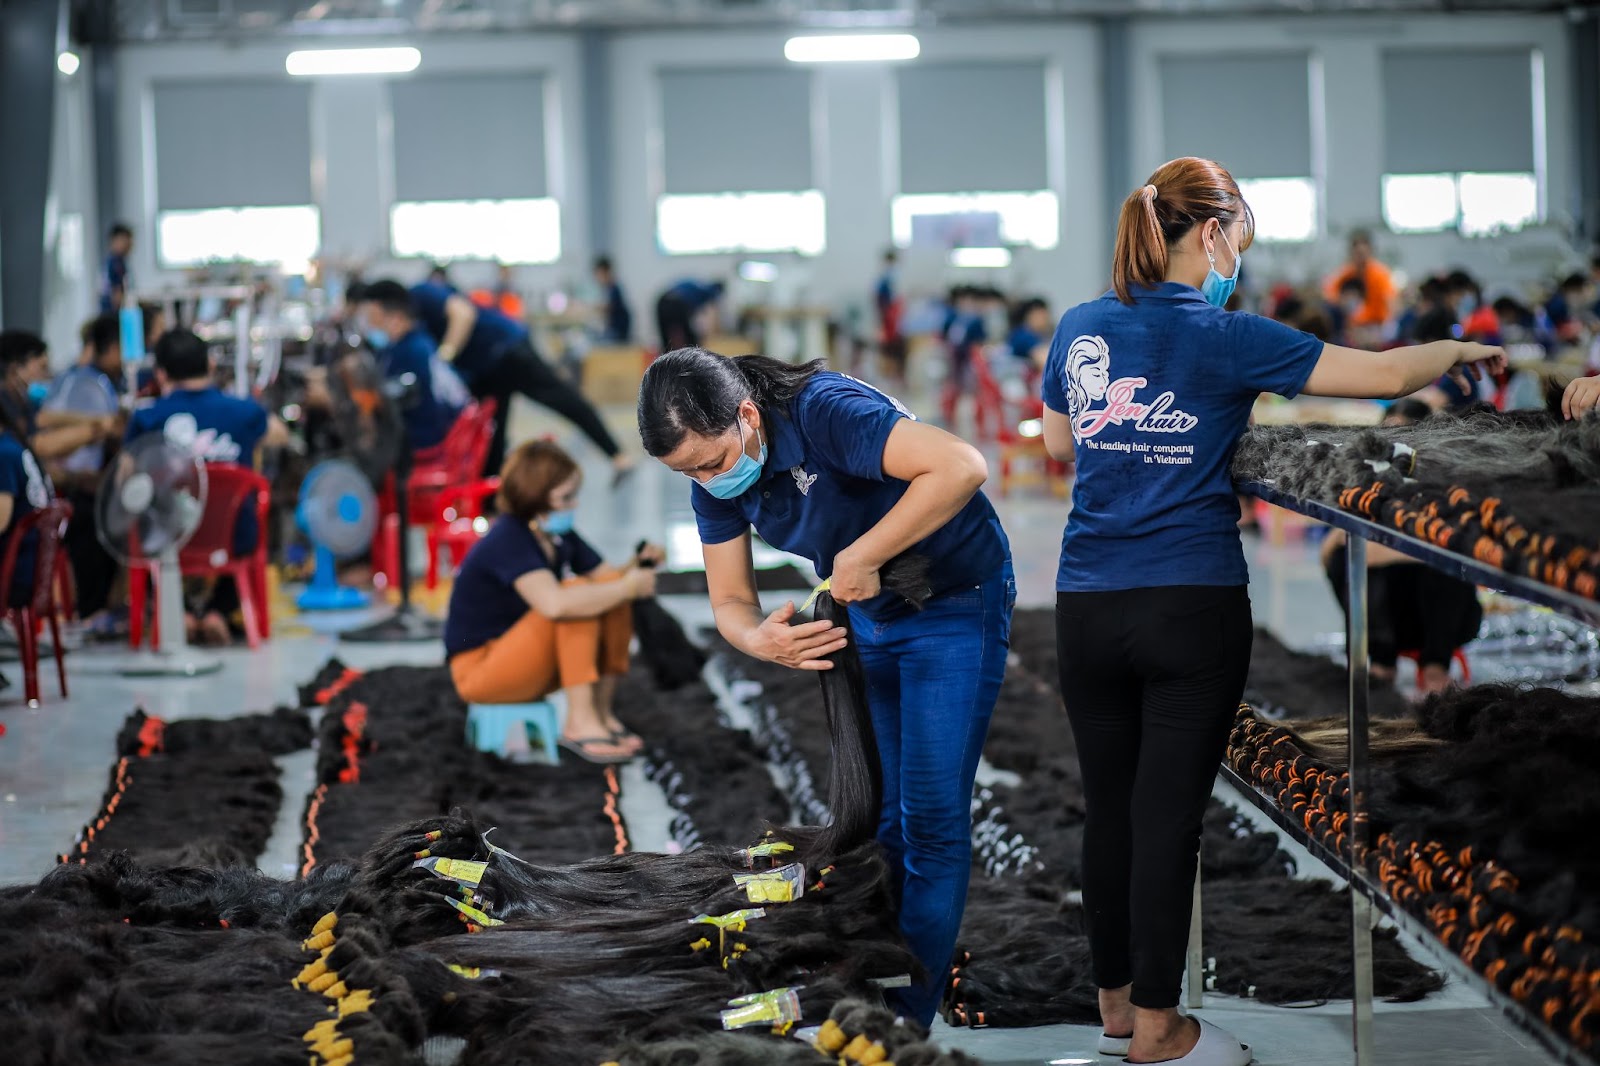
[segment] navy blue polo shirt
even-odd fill
[[[692,313],[720,298],[724,290],[721,283],[703,284],[693,280],[686,279],[677,283],[669,289],[667,294],[684,303]]]
[[[225,394],[213,385],[198,389],[175,389],[149,406],[134,410],[128,422],[125,439],[130,442],[149,433],[160,432],[170,442],[208,463],[223,463],[253,467],[256,450],[268,430],[268,414],[257,401]],[[236,522],[233,547],[236,557],[253,552],[260,537],[255,507],[248,505],[241,507]]]
[[[607,289],[606,298],[606,324],[604,337],[607,341],[619,344],[629,343],[632,337],[632,314],[620,285],[614,281]]]
[[[11,525],[0,533],[0,555],[6,550],[17,522],[24,517],[46,506],[53,497],[53,487],[31,451],[10,432],[0,430],[0,492],[11,496],[13,503]],[[19,606],[27,602],[32,593],[37,551],[38,534],[36,530],[30,532],[19,546],[8,601],[10,606]]]
[[[411,405],[401,412],[410,445],[415,451],[435,447],[442,442],[462,410],[470,400],[470,395],[456,372],[438,356],[436,347],[424,328],[419,324],[376,355],[385,378],[396,379],[408,373],[416,376],[416,395]]]
[[[453,366],[468,385],[473,385],[500,360],[507,350],[528,342],[528,332],[521,324],[493,308],[475,306],[477,317],[468,339],[453,361]],[[446,308],[449,298],[460,294],[447,286],[425,282],[412,287],[410,291],[416,316],[437,345],[443,340],[448,322]]]
[[[1264,317],[1212,308],[1194,287],[1165,282],[1152,288],[1136,288],[1134,305],[1123,305],[1112,292],[1067,311],[1057,327],[1041,383],[1044,405],[1071,419],[1078,466],[1071,509],[1064,535],[1057,585],[1059,591],[1097,591],[1180,585],[1244,585],[1249,579],[1237,525],[1239,507],[1228,468],[1256,398],[1265,391],[1291,398],[1302,390],[1324,349],[1321,340]]]
[[[553,538],[557,549],[557,559],[550,561],[527,524],[505,514],[494,521],[485,536],[472,547],[457,574],[450,599],[444,634],[447,658],[484,645],[504,635],[532,609],[514,586],[516,579],[536,570],[551,570],[558,581],[592,572],[603,560],[576,532]]]
[[[1042,339],[1026,326],[1020,325],[1012,329],[1008,336],[1007,345],[1012,355],[1020,359],[1030,359],[1035,349],[1042,343]]]
[[[116,311],[115,294],[118,289],[126,292],[128,273],[126,257],[114,253],[107,255],[101,278],[100,293],[100,308],[103,313]]]
[[[761,479],[734,500],[718,500],[696,482],[690,492],[702,543],[724,543],[754,528],[767,544],[809,559],[821,576],[831,575],[834,557],[876,524],[903,496],[910,483],[885,475],[882,456],[891,430],[901,419],[914,417],[897,401],[863,382],[834,372],[817,373],[785,411],[763,412],[768,455]],[[1008,544],[993,508],[981,490],[943,527],[909,550],[929,557],[935,595],[979,584],[995,574],[1010,554]],[[903,601],[889,592],[853,607],[880,621],[904,611]]]

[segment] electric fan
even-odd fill
[[[341,632],[340,639],[355,642],[430,641],[442,639],[442,623],[417,611],[410,600],[409,485],[413,456],[405,434],[402,411],[415,401],[418,383],[414,374],[405,374],[393,379],[385,378],[371,354],[359,351],[346,356],[330,369],[329,380],[336,424],[349,458],[372,483],[378,483],[392,469],[399,530],[397,569],[400,602],[391,616],[369,625]]]
[[[207,486],[205,463],[158,432],[143,435],[130,442],[112,462],[100,484],[96,504],[99,537],[109,552],[127,566],[155,561],[159,647],[138,655],[118,670],[128,676],[206,674],[221,669],[221,659],[195,654],[186,641],[179,550],[197,530],[204,514]]]
[[[312,582],[296,601],[301,611],[358,609],[369,605],[369,595],[358,589],[337,584],[336,561],[357,556],[370,545],[376,526],[376,500],[369,480],[359,468],[347,460],[335,459],[319,463],[303,480],[296,509],[296,521],[316,547]]]

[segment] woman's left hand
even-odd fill
[[[878,568],[860,561],[849,548],[835,556],[833,569],[830,579],[830,592],[836,602],[843,603],[859,602],[873,598],[880,593],[880,582]]]
[[[639,565],[649,567],[658,567],[664,565],[666,561],[665,551],[662,547],[651,543],[644,543],[636,554],[635,560]]]

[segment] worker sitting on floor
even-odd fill
[[[539,699],[559,689],[566,695],[567,711],[561,746],[589,762],[620,763],[637,755],[643,743],[612,714],[617,678],[627,672],[632,628],[630,602],[654,594],[654,566],[665,558],[659,547],[645,546],[624,571],[609,567],[573,529],[573,514],[583,477],[575,461],[552,442],[534,441],[515,448],[502,469],[498,503],[500,516],[467,556],[455,579],[443,638],[453,680],[460,697],[473,703],[516,703]]]

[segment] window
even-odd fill
[[[1291,178],[1239,179],[1240,191],[1253,213],[1256,225],[1255,238],[1265,241],[1306,241],[1316,237],[1318,220],[1316,186],[1313,180],[1308,178]]]
[[[161,211],[157,218],[157,257],[162,266],[172,268],[233,261],[282,264],[301,272],[318,253],[320,238],[320,217],[317,207],[291,206],[224,208]]]
[[[991,246],[997,240],[1004,245],[1052,249],[1059,243],[1059,207],[1056,194],[1047,191],[1037,192],[941,193],[899,195],[891,201],[891,224],[894,243],[901,248],[919,244],[946,248],[962,246]],[[984,216],[998,216],[998,234],[989,232],[990,227],[982,222]],[[985,232],[962,236],[968,221]]]
[[[543,75],[536,73],[434,75],[393,81],[388,88],[393,127],[396,200],[390,211],[390,244],[395,256],[443,259],[481,259],[523,264],[556,262],[561,251],[559,202],[550,196],[545,120],[547,102]]]
[[[1544,82],[1542,54],[1525,48],[1448,49],[1385,49],[1382,59],[1385,146],[1382,194],[1386,223],[1398,232],[1434,232],[1453,229],[1465,236],[1480,236],[1517,229],[1540,220],[1540,174],[1543,163]]]
[[[736,68],[665,69],[658,73],[662,111],[661,195],[656,202],[657,244],[666,254],[751,253],[789,252],[818,255],[825,247],[825,201],[813,172],[812,73],[800,69]]]
[[[392,206],[390,221],[392,250],[396,256],[436,259],[485,259],[511,264],[544,264],[556,262],[561,256],[560,213],[558,202],[549,198],[525,198],[521,199],[401,202]]]
[[[662,195],[657,202],[658,244],[667,254],[701,254],[743,252],[793,252],[805,255],[819,255],[825,247],[825,200],[820,190],[796,192],[761,192],[679,195]]]
[[[1314,179],[1313,146],[1317,117],[1313,109],[1315,70],[1306,52],[1218,54],[1204,53],[1160,56],[1163,157],[1169,159],[1193,155],[1221,160],[1235,177],[1256,218],[1256,238],[1265,241],[1305,241],[1315,238],[1319,232],[1318,187]],[[1219,71],[1225,71],[1230,94],[1253,102],[1250,108],[1217,108],[1214,103]]]
[[[1486,236],[1516,230],[1538,221],[1538,185],[1533,173],[1464,173],[1460,174],[1390,174],[1383,177],[1383,207],[1386,224],[1397,233],[1418,233],[1454,230],[1467,237]]]

